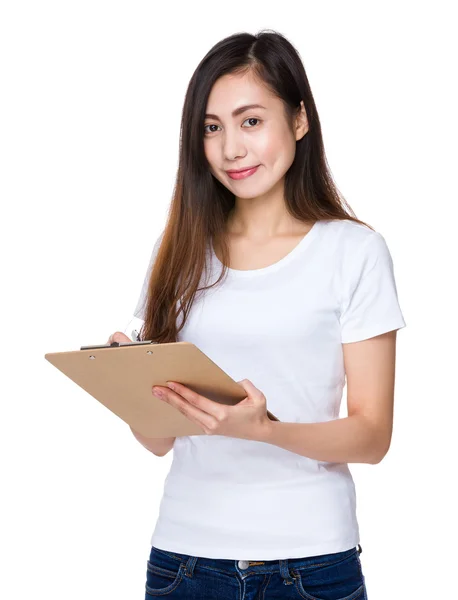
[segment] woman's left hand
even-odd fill
[[[175,407],[188,418],[199,426],[209,435],[221,435],[244,439],[262,441],[266,438],[272,422],[267,415],[266,399],[263,393],[248,380],[244,379],[238,382],[247,393],[247,397],[233,406],[218,403],[198,394],[182,384],[175,382],[167,382],[167,386],[155,386],[152,390],[154,395]],[[164,392],[161,398],[157,392]]]

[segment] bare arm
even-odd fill
[[[165,456],[173,447],[176,437],[154,438],[149,438],[144,436],[130,427],[132,432],[136,438],[144,447],[157,456]]]
[[[377,464],[384,458],[390,446],[393,422],[393,411],[395,370],[396,329],[366,340],[344,344],[344,359],[347,378],[347,393],[348,417],[317,423],[307,423],[269,422],[270,430],[263,435],[263,441],[316,460],[336,462]]]

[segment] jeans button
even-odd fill
[[[249,565],[248,561],[243,560],[239,560],[241,561],[238,561],[238,565],[240,569],[247,569]]]

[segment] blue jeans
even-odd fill
[[[160,549],[152,546],[147,566],[147,575],[145,600],[163,596],[173,599],[200,600],[254,600],[261,598],[268,600],[368,600],[360,557],[363,548],[359,547],[340,552],[304,558],[258,561],[245,561],[222,559],[203,558]]]

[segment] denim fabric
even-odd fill
[[[368,600],[360,557],[363,548],[359,547],[340,552],[304,558],[261,561],[240,561],[236,560],[204,558],[163,550],[152,546],[147,566],[145,600],[163,596],[173,599],[202,600],[305,600]]]

